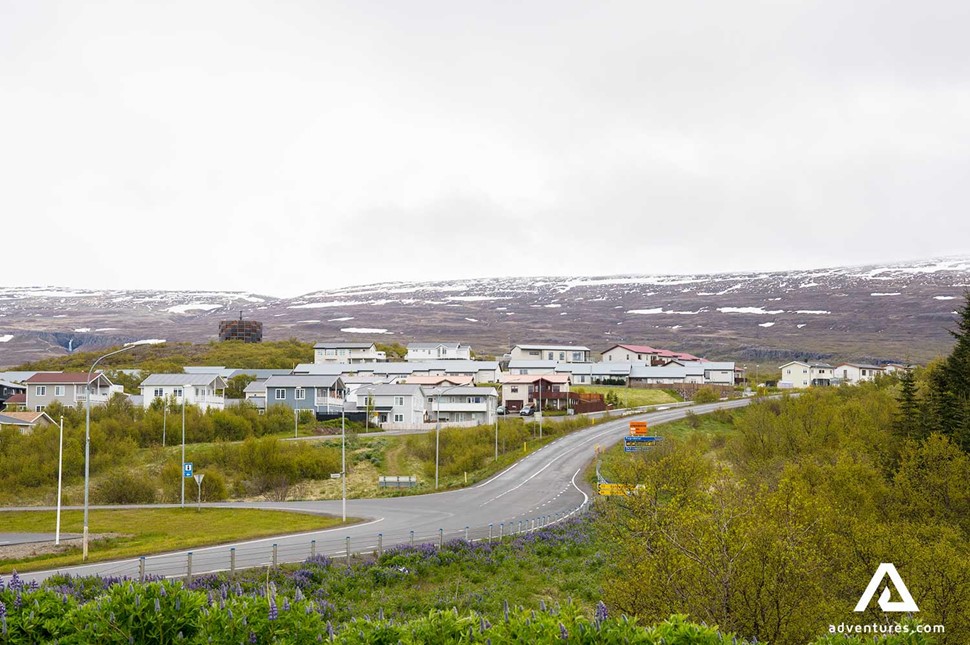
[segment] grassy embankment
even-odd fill
[[[204,508],[182,508],[90,510],[89,525],[95,534],[111,534],[115,536],[91,542],[89,561],[102,561],[198,547],[282,534],[326,529],[342,524],[339,518],[303,513],[246,509],[222,509]],[[64,552],[14,559],[0,559],[0,573],[44,569],[81,563],[80,545],[68,547]],[[0,524],[5,532],[51,533],[55,526],[55,513],[51,511],[0,512]],[[62,511],[62,534],[81,534],[83,526],[83,511]]]

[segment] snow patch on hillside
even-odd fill
[[[190,303],[188,304],[171,306],[164,310],[173,313],[184,314],[190,311],[194,311],[198,310],[205,311],[210,311],[221,308],[224,305],[205,303]]]
[[[722,313],[737,313],[763,315],[774,315],[784,313],[784,310],[766,310],[761,307],[720,307],[716,310]]]

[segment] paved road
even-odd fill
[[[0,533],[0,546],[5,546],[54,541],[55,537],[55,533]],[[80,534],[72,534],[62,533],[61,538],[65,540],[82,537]]]
[[[314,552],[336,558],[346,557],[348,542],[350,553],[370,552],[396,544],[414,542],[435,542],[461,538],[479,539],[528,530],[575,514],[588,503],[590,492],[582,480],[582,472],[593,457],[596,446],[607,447],[628,433],[628,423],[632,418],[644,419],[654,424],[684,417],[688,410],[673,409],[637,417],[629,417],[582,430],[556,440],[483,483],[464,489],[427,495],[372,499],[347,500],[347,516],[366,518],[363,523],[328,530],[242,542],[237,544],[195,549],[191,557],[193,574],[226,570],[231,568],[234,548],[236,568],[266,566],[272,562],[275,543],[277,562],[299,562]],[[227,507],[251,507],[325,513],[340,516],[341,500],[330,501],[235,503],[209,505]],[[185,576],[189,559],[185,551],[145,558],[145,573],[168,576]],[[75,575],[139,575],[139,559],[130,559],[60,569]],[[744,399],[691,408],[697,413],[746,405],[750,401]],[[23,575],[39,581],[59,571],[42,571]]]

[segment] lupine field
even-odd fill
[[[588,516],[500,543],[453,541],[440,548],[430,544],[395,547],[374,558],[351,564],[318,556],[295,566],[241,572],[232,580],[225,574],[198,576],[190,582],[154,579],[139,582],[124,578],[56,577],[39,586],[14,575],[0,581],[0,643],[244,643],[598,643],[713,644],[754,642],[678,616],[647,627],[613,612],[600,600],[595,578],[606,564],[595,539],[594,521]],[[854,639],[826,637],[817,643],[831,645],[863,643]],[[879,642],[921,644],[931,640],[887,640]],[[552,603],[545,596],[572,599]]]

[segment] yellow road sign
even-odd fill
[[[598,485],[598,493],[601,495],[626,495],[630,494],[633,488],[632,486],[625,484],[600,482]]]

